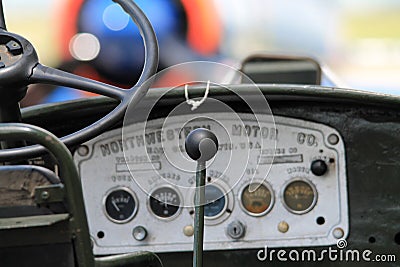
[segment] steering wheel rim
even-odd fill
[[[4,36],[10,36],[20,42],[25,51],[29,52],[27,56],[31,57],[27,68],[18,67],[14,67],[15,72],[21,72],[16,75],[19,79],[24,78],[23,82],[19,81],[10,85],[17,87],[40,83],[62,86],[73,88],[103,95],[120,101],[119,105],[101,119],[84,128],[59,139],[67,146],[74,146],[95,137],[108,129],[122,119],[129,104],[130,105],[136,105],[148,93],[149,85],[144,86],[143,83],[156,73],[158,66],[158,42],[153,28],[150,22],[144,13],[135,3],[130,0],[112,0],[116,3],[120,5],[123,9],[132,19],[138,27],[143,40],[145,51],[145,59],[143,69],[139,79],[134,86],[129,89],[124,89],[86,78],[57,69],[40,64],[33,46],[25,39],[15,34],[7,33],[3,12],[0,12],[0,27]],[[17,160],[24,158],[32,158],[41,155],[47,151],[44,147],[37,145],[30,146],[0,150],[0,161]],[[0,79],[5,76],[2,80],[7,79],[10,71],[4,73],[0,71]],[[8,84],[0,84],[2,86],[11,86]],[[18,90],[16,93],[21,94]]]

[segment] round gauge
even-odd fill
[[[104,201],[104,209],[107,216],[111,221],[118,223],[125,223],[131,220],[136,214],[137,208],[138,203],[134,194],[134,193],[127,188],[118,188],[114,189],[108,193]]]
[[[283,200],[284,204],[288,209],[290,211],[297,214],[301,214],[305,213],[309,211],[313,208],[316,203],[317,197],[317,193],[314,186],[310,182],[302,180],[298,180],[288,183],[283,192]]]
[[[205,193],[204,200],[204,209],[205,225],[217,225],[223,222],[229,217],[232,212],[234,204],[234,198],[232,190],[230,190],[229,186],[220,180],[215,181],[204,186]],[[193,196],[192,194],[193,203],[195,203],[195,194],[197,190],[193,190]],[[194,209],[190,209],[190,213],[193,217],[195,211]]]
[[[149,207],[153,214],[160,218],[165,219],[169,219],[177,215],[180,209],[181,199],[179,193],[174,189],[170,187],[162,187],[153,191],[150,196],[149,203]]]
[[[223,192],[223,191],[218,187],[214,185],[210,184],[205,186],[205,203],[207,203],[204,207],[204,214],[206,219],[209,219],[214,218],[218,216],[225,211],[227,202]]]
[[[240,198],[240,202],[242,207],[247,214],[254,216],[261,216],[267,214],[271,209],[273,205],[274,200],[271,188],[263,183],[252,183],[245,186],[241,192]]]

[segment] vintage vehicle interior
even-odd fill
[[[321,86],[322,79],[328,79],[317,61],[303,57],[254,55],[244,59],[240,71],[219,63],[205,62],[185,63],[158,73],[158,44],[151,22],[132,0],[114,0],[128,13],[141,32],[145,49],[145,61],[140,78],[132,88],[124,89],[85,78],[41,64],[33,45],[21,35],[7,31],[2,4],[0,15],[0,136],[1,140],[0,193],[0,266],[289,266],[377,266],[378,255],[387,257],[378,266],[399,266],[400,250],[400,99],[395,96],[338,88],[332,80],[329,86]],[[102,96],[51,104],[44,104],[20,109],[19,105],[30,85],[43,83],[69,87],[94,93]],[[169,72],[187,73],[166,88],[153,88],[158,79],[164,79]],[[348,250],[359,251],[358,258],[349,258]],[[328,249],[337,251],[330,259]]]

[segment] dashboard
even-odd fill
[[[135,111],[135,120],[127,124],[118,124],[111,130],[74,148],[73,155],[80,174],[94,253],[99,256],[139,251],[155,251],[165,266],[187,266],[191,264],[193,253],[193,179],[197,165],[188,159],[182,148],[187,132],[197,127],[209,128],[219,138],[219,150],[207,167],[207,203],[205,224],[204,262],[205,266],[263,266],[267,263],[256,258],[260,250],[266,247],[284,251],[312,249],[318,253],[327,248],[337,249],[337,241],[345,239],[349,249],[370,250],[375,253],[399,255],[400,233],[398,226],[400,199],[398,192],[400,181],[398,177],[400,152],[398,148],[400,127],[400,114],[397,98],[333,88],[307,86],[259,85],[271,109],[260,113],[258,117],[236,96],[221,89],[211,90],[209,96],[228,105],[240,119],[233,117],[223,110],[216,110],[205,103],[193,112],[188,105],[179,112],[173,112],[178,105],[185,102],[184,91],[178,88],[163,96],[147,118],[149,103],[161,96],[163,89],[152,89]],[[116,106],[114,102],[101,97],[65,103],[61,105],[26,109],[23,115],[24,121],[45,127],[62,136],[89,124]],[[364,266],[363,262],[333,262],[326,259],[320,262],[273,262],[277,266]],[[232,89],[246,92],[246,85],[234,85]],[[193,97],[203,97],[204,90],[193,91]],[[385,266],[397,266],[395,262],[387,262]],[[242,149],[240,143],[246,143],[247,149]]]
[[[146,123],[137,123],[105,133],[79,147],[74,157],[81,176],[86,207],[95,253],[99,255],[129,252],[142,249],[158,252],[179,251],[191,251],[193,246],[194,183],[196,166],[195,162],[185,158],[182,143],[192,129],[203,127],[215,133],[219,141],[218,153],[207,167],[207,183],[205,189],[205,250],[258,248],[267,244],[272,247],[332,245],[349,234],[344,144],[340,134],[333,128],[320,124],[278,116],[261,115],[258,122],[252,115],[244,113],[236,114],[241,120],[233,119],[230,113],[199,113],[194,116],[189,114],[151,120]]]
[[[74,76],[40,64],[33,46],[26,40],[6,31],[2,33],[4,54],[18,57],[23,64],[4,64],[3,87],[9,89],[0,115],[3,121],[20,121],[34,126],[5,124],[1,130],[6,138],[1,145],[12,149],[4,151],[0,183],[3,205],[0,209],[0,257],[3,265],[89,266],[188,266],[193,261],[205,266],[261,266],[270,263],[276,251],[274,266],[304,265],[311,266],[365,266],[365,252],[376,260],[386,258],[385,266],[398,266],[400,239],[399,217],[400,211],[400,148],[400,121],[399,98],[382,95],[314,85],[286,85],[264,77],[278,78],[270,62],[277,63],[275,58],[256,57],[247,70],[258,78],[255,84],[234,69],[222,64],[180,64],[175,75],[181,79],[174,88],[147,89],[172,76],[157,74],[158,50],[156,37],[145,16],[134,3],[116,1],[137,22],[146,48],[143,71],[136,85],[128,91]],[[26,92],[28,84],[42,83],[73,87],[113,98],[109,101],[102,97],[34,107],[20,111],[18,101]],[[185,142],[192,131],[200,128],[211,138],[217,154],[205,162],[191,160],[186,153]],[[310,74],[311,84],[320,84],[320,65],[311,67],[300,59],[284,66],[290,71],[282,76],[294,78],[301,73]],[[207,169],[205,173],[204,200],[195,186],[201,178],[203,164]],[[204,255],[202,225],[198,221],[205,215]],[[191,147],[202,151],[202,139]],[[205,211],[194,206],[201,199]],[[5,30],[4,16],[0,16],[0,25]],[[30,146],[36,142],[48,149]],[[286,252],[291,262],[280,258]],[[37,129],[35,125],[44,128],[52,133]],[[361,252],[364,261],[355,258]],[[198,72],[198,77],[184,76]],[[332,259],[333,251],[341,256]]]

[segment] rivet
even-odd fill
[[[344,236],[344,232],[342,228],[335,228],[332,233],[335,238],[338,239],[342,238]]]
[[[89,149],[86,145],[82,145],[78,147],[77,151],[80,156],[87,156],[89,153]]]
[[[328,140],[329,144],[334,145],[336,145],[339,141],[339,137],[335,134],[331,134],[328,136]]]

